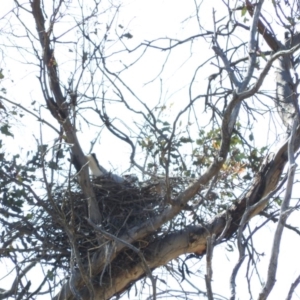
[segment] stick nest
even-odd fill
[[[131,183],[126,181],[123,183],[116,183],[109,176],[96,178],[92,181],[93,187],[102,217],[101,228],[107,232],[116,236],[121,236],[123,233],[160,213],[165,206],[165,201],[162,196],[160,184],[148,182],[143,184],[136,182]],[[53,208],[53,204],[49,207],[50,212],[45,222],[43,227],[47,229],[47,238],[53,249],[59,249],[54,256],[50,255],[49,259],[54,259],[56,267],[69,268],[70,256],[70,240],[64,227],[66,226],[70,228],[76,245],[82,259],[91,258],[94,252],[98,251],[99,247],[95,230],[87,223],[88,211],[87,202],[79,188],[75,186],[66,191],[57,192],[53,197],[54,203],[62,214],[63,218],[58,217],[58,213]],[[159,231],[146,238],[141,243],[148,244]]]

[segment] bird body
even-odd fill
[[[95,153],[93,153],[86,156],[87,160],[88,158],[89,167],[93,176],[97,177],[106,175],[108,173],[107,170],[100,165],[96,157]]]
[[[90,154],[85,157],[87,158],[90,170],[91,170],[92,176],[96,177],[105,176],[109,175],[112,180],[118,183],[120,183],[124,182],[124,179],[121,177],[115,174],[112,174],[105,169],[105,168],[100,165],[94,152]]]

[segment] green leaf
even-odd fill
[[[245,14],[247,13],[247,8],[248,7],[244,6],[241,12],[241,15],[242,17],[246,15]]]
[[[6,124],[0,127],[0,129],[1,133],[8,136],[14,137],[13,135],[9,130],[10,126],[7,124]]]
[[[181,137],[180,140],[182,143],[191,143],[194,141],[192,139],[184,137]]]
[[[278,197],[274,199],[274,202],[280,206],[282,205],[282,199]]]
[[[50,161],[48,165],[50,169],[57,170],[58,168],[58,164],[57,166],[56,162],[52,161]]]
[[[45,144],[43,145],[39,145],[38,147],[38,151],[42,153],[43,155],[45,151],[46,153],[48,146],[49,145]]]
[[[32,213],[28,213],[26,216],[26,217],[28,220],[33,218],[33,214]]]
[[[148,163],[147,167],[149,168],[147,169],[150,169],[154,167],[156,165],[152,163]]]
[[[192,171],[188,170],[184,172],[184,175],[190,177],[191,173],[191,172]]]
[[[47,278],[48,277],[50,281],[53,281],[54,277],[53,271],[48,270],[47,274]]]

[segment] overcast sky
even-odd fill
[[[164,117],[174,117],[182,107],[184,102],[188,102],[188,87],[194,72],[195,67],[214,55],[209,42],[200,44],[180,46],[172,52],[164,72],[160,77],[164,80],[163,92],[162,97],[158,79],[153,84],[149,84],[159,73],[167,54],[157,51],[149,51],[141,63],[128,70],[124,79],[129,86],[133,88],[138,96],[154,106],[160,101],[168,106],[168,110]],[[171,37],[175,39],[183,39],[198,33],[197,20],[189,17],[194,15],[194,1],[164,0],[137,0],[133,1],[122,1],[125,5],[120,11],[117,23],[125,27],[134,37],[126,42],[127,48],[132,49],[142,41],[148,41],[161,37]],[[6,79],[1,83],[7,90],[6,97],[20,103],[26,107],[31,108],[31,102],[35,100],[39,103],[43,103],[41,96],[40,87],[34,73],[36,69],[30,64],[34,57],[18,57],[19,52],[15,49],[2,49],[5,59],[0,64]],[[276,284],[269,299],[284,299],[292,282],[300,274],[299,241],[293,232],[285,230],[282,242],[281,252],[283,255],[280,260]],[[109,135],[107,131],[103,131],[102,139],[95,145],[94,151],[98,154],[104,167],[122,173],[128,168],[130,150],[128,146]],[[219,245],[215,250],[213,264],[214,272],[213,291],[228,297],[229,293],[229,278],[234,264],[237,260],[237,252],[230,253],[225,250],[226,245]],[[11,124],[18,129],[14,129],[15,138],[10,140],[10,146],[13,152],[32,150],[36,149],[35,139],[40,137],[39,123],[31,117],[25,117],[22,124]],[[255,234],[256,246],[259,252],[266,254],[259,267],[262,271],[262,277],[266,277],[266,267],[275,227],[271,225]],[[201,16],[201,24],[207,28],[212,27],[212,6],[216,11],[217,16],[224,14],[224,6],[219,5],[221,1],[204,1]],[[97,130],[89,130],[84,124],[79,128],[78,137],[86,154],[90,149],[90,142],[97,133]],[[258,147],[262,145],[275,137],[260,129],[268,127],[269,123],[259,123],[255,133],[255,142]],[[73,53],[65,46],[59,46],[57,52],[57,58],[61,73],[68,77],[72,70],[60,64],[60,59],[66,58]],[[198,92],[206,92],[206,78],[217,70],[212,65],[206,65],[197,79],[200,83]],[[247,294],[246,298],[240,297],[240,299],[249,299],[245,275],[246,264],[239,272],[238,286],[237,290],[239,295]],[[130,114],[126,115],[121,111],[115,115],[122,118],[124,122],[129,126],[131,122],[143,122]],[[51,143],[56,136],[53,132],[49,131],[47,135],[43,137],[45,143]],[[13,5],[11,1],[2,1],[1,8],[2,12],[10,9],[8,5]],[[106,20],[99,20],[99,27],[103,29],[110,20],[110,15]],[[259,218],[254,218],[249,224],[253,228],[259,223]],[[299,219],[299,213],[293,213],[288,222]],[[0,267],[0,279],[5,275],[8,269]],[[270,8],[271,1],[265,1],[265,15]],[[121,62],[116,59],[110,65],[118,68]],[[193,283],[201,286],[205,291],[204,280]],[[256,278],[253,283],[257,285],[257,295],[260,291],[260,285]],[[116,36],[112,29],[109,37],[113,42]],[[41,109],[42,115],[49,116],[45,109]],[[113,46],[107,48],[107,52],[116,50]],[[123,55],[119,55],[125,62],[128,58]],[[272,76],[268,83],[272,85]],[[278,30],[279,36],[284,34]],[[23,64],[27,59],[29,64]],[[66,28],[71,24],[65,23]],[[195,296],[190,299],[199,299]],[[9,40],[4,42],[9,45]],[[18,46],[23,47],[22,42]]]

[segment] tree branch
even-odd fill
[[[294,177],[297,165],[295,164],[294,151],[294,146],[296,133],[296,129],[298,125],[298,118],[295,118],[291,134],[289,141],[288,148],[289,169],[288,174],[287,186],[284,199],[281,206],[281,211],[279,220],[274,237],[271,256],[269,264],[267,281],[262,291],[259,296],[258,300],[266,300],[274,285],[276,280],[275,276],[276,276],[278,260],[279,251],[281,240],[282,235],[285,223],[290,213],[289,206],[294,181]]]

